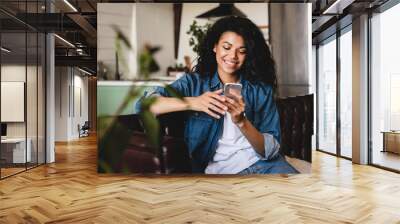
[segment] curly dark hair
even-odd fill
[[[244,63],[238,72],[244,76],[243,78],[253,83],[256,82],[263,82],[271,85],[275,91],[277,87],[275,64],[268,46],[261,31],[253,22],[246,18],[234,16],[231,16],[222,18],[215,22],[211,28],[208,31],[203,41],[200,45],[200,51],[197,60],[197,64],[193,67],[192,72],[195,72],[202,76],[212,76],[217,69],[216,55],[213,49],[223,33],[229,31],[233,32],[239,35],[244,39],[246,50],[246,58]]]

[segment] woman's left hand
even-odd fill
[[[230,93],[233,95],[234,95],[234,99],[232,98],[226,97],[226,105],[228,108],[228,112],[230,113],[233,124],[234,123],[240,127],[243,122],[245,119],[244,113],[245,111],[245,103],[242,96],[234,93]]]

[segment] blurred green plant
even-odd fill
[[[132,46],[129,40],[123,33],[119,28],[119,27],[115,25],[111,25],[112,28],[116,34],[115,42],[114,43],[116,51],[117,64],[122,64],[125,69],[125,71],[129,71],[129,68],[124,55],[125,55],[125,50],[132,50]]]
[[[145,87],[132,85],[122,104],[118,107],[113,116],[102,116],[98,117],[98,172],[103,173],[112,173],[116,172],[115,167],[121,164],[122,156],[126,148],[133,133],[129,128],[119,122],[117,118],[131,103],[143,95]],[[142,99],[141,104],[140,117],[148,140],[156,155],[160,152],[160,125],[158,120],[150,110],[151,105],[157,100],[155,98],[150,97]],[[149,58],[149,53],[153,53],[160,48],[145,49],[146,52],[142,52],[139,61],[140,72],[137,80],[145,81],[149,81],[149,74],[159,69],[159,68],[153,57]],[[118,60],[126,67],[125,71],[129,71],[126,60],[123,55],[126,50],[132,51],[132,46],[128,39],[117,26],[111,26],[116,34],[115,44],[115,48],[118,56]],[[183,100],[182,96],[172,88],[166,85],[164,89],[172,96]],[[110,71],[103,62],[99,62],[100,74],[104,77],[108,77],[107,72]],[[125,173],[130,173],[126,167],[119,167],[119,170]],[[98,102],[102,102],[100,98]]]
[[[192,47],[193,51],[198,54],[199,54],[200,50],[200,45],[203,41],[207,33],[211,26],[212,25],[208,23],[203,26],[199,25],[198,24],[196,20],[194,20],[189,29],[186,33],[189,35],[190,35],[189,42],[189,46]]]
[[[152,47],[148,44],[145,44],[144,48],[140,54],[139,59],[139,71],[142,76],[146,79],[148,79],[151,73],[159,71],[159,66],[154,58],[153,54],[161,49],[159,48],[161,47]]]

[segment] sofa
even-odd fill
[[[118,172],[123,169],[133,173],[156,173],[160,174],[191,173],[191,168],[190,155],[188,154],[183,137],[185,112],[177,112],[162,115],[158,117],[160,123],[161,147],[157,148],[151,147],[147,140],[139,115],[122,115],[117,118],[118,122],[126,128],[130,130],[131,135],[126,147],[122,152],[120,163],[113,169]],[[280,117],[281,127],[281,154],[285,155],[288,161],[297,169],[302,169],[312,162],[311,153],[313,129],[313,94],[309,95],[275,99]]]

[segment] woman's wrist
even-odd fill
[[[244,118],[243,116],[243,119],[235,124],[241,129],[245,127],[247,121],[248,121],[245,116]]]
[[[186,110],[194,110],[194,106],[193,101],[194,97],[184,97],[185,107]]]

